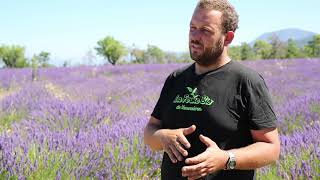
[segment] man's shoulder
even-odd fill
[[[191,63],[193,64],[188,64],[183,66],[179,68],[174,70],[170,75],[171,78],[175,79],[186,76],[187,75],[191,73],[192,71],[193,65],[195,64]]]
[[[263,78],[261,74],[255,70],[248,66],[240,62],[236,61],[234,61],[234,65],[231,71],[237,76],[243,80],[245,80],[247,82],[254,83],[259,82],[264,79]]]

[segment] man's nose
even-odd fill
[[[201,39],[202,33],[201,35],[201,30],[200,29],[196,29],[190,32],[190,37],[192,40],[199,41]]]
[[[190,32],[190,40],[196,41],[200,40],[201,34],[200,36],[200,31],[198,30],[193,30],[191,31]]]

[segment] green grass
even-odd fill
[[[312,103],[310,106],[310,108],[311,112],[316,113],[318,113],[320,116],[320,103]]]
[[[18,122],[27,115],[25,114],[27,113],[23,113],[22,111],[12,111],[14,112],[6,113],[1,113],[0,111],[0,132],[6,131],[10,131],[11,130],[11,126],[14,122]]]
[[[33,144],[32,144],[28,152],[28,158],[30,159],[31,163],[38,162],[38,168],[34,171],[31,172],[28,168],[24,174],[28,174],[28,179],[32,180],[33,179],[46,180],[55,179],[58,171],[60,168],[61,178],[64,179],[75,179],[73,176],[68,173],[71,170],[75,167],[76,167],[76,163],[74,159],[71,157],[69,153],[58,151],[50,151],[46,148],[41,148],[40,153],[39,150],[39,145]],[[68,159],[64,165],[63,162],[65,160]]]
[[[277,174],[277,167],[276,163],[272,163],[274,164],[269,165],[269,167],[267,167],[267,173],[263,174],[258,170],[256,176],[257,179],[262,180],[277,180],[281,179]]]
[[[97,157],[99,156],[86,153],[82,154],[81,158],[79,154],[75,153],[71,156],[69,152],[55,150],[50,152],[47,146],[31,143],[28,148],[27,157],[32,164],[37,162],[38,166],[36,169],[32,170],[28,166],[23,172],[27,180],[39,179],[40,180],[51,180],[55,179],[59,170],[62,179],[76,179],[76,174],[71,174],[80,166],[88,165],[91,160],[90,158],[100,158],[98,162],[98,166],[90,172],[88,177],[83,177],[83,179],[94,179],[93,174],[101,169],[105,169],[104,160],[107,159],[114,162],[114,165],[111,170],[111,175],[115,178],[126,179],[159,178],[160,173],[159,169],[154,170],[152,166],[154,160],[152,158],[144,156],[142,157],[138,150],[142,143],[138,136],[135,136],[132,144],[126,139],[122,138],[116,147],[113,149],[111,144],[106,144],[104,147],[104,153],[103,157]],[[17,155],[16,162],[20,162],[21,156],[25,156],[21,148],[17,148],[15,151]],[[15,176],[9,178],[7,172],[3,172],[0,176],[0,180],[8,178],[14,180],[19,179]],[[143,170],[142,174],[136,174],[134,170],[139,169]],[[121,157],[120,154],[124,151],[128,152],[126,157]],[[114,159],[110,159],[110,153],[112,153]],[[131,163],[131,167],[128,168],[127,164]]]
[[[303,115],[296,115],[296,117],[289,117],[285,119],[286,125],[287,125],[287,129],[284,130],[280,129],[280,134],[285,135],[289,135],[298,130],[302,130],[303,128],[304,119]]]
[[[282,179],[278,174],[277,176],[277,172],[282,172],[280,173],[285,174],[286,179],[291,179],[291,169],[295,169],[295,166],[300,167],[301,167],[302,163],[302,161],[308,161],[310,158],[311,152],[313,151],[313,147],[308,148],[310,149],[304,149],[294,154],[286,154],[282,155],[276,165],[275,163],[267,167],[264,168],[267,168],[266,173],[262,173],[262,172],[258,170],[257,177],[257,179],[262,180],[267,180],[271,179],[273,180]],[[312,159],[316,159],[311,163],[314,180],[317,176],[320,172],[320,160],[315,157]],[[302,176],[298,177],[295,178],[299,179],[306,179],[306,177]],[[313,156],[315,156],[314,153]]]
[[[118,146],[113,149],[110,143],[104,146],[104,155],[103,159],[108,157],[111,152],[114,156],[115,164],[111,170],[111,172],[114,178],[120,177],[122,179],[141,179],[146,178],[148,179],[160,177],[160,169],[153,170],[152,167],[153,159],[146,157],[141,157],[137,150],[141,143],[138,137],[135,137],[132,145],[125,138],[121,139]],[[25,170],[25,174],[28,180],[34,179],[47,180],[56,179],[57,171],[60,169],[62,179],[77,179],[71,172],[79,165],[80,156],[76,154],[72,156],[66,152],[58,151],[49,151],[45,148],[41,148],[39,153],[39,146],[35,144],[32,144],[28,152],[28,157],[33,164],[36,160],[39,164],[37,169],[31,172],[28,168]],[[311,148],[302,150],[297,154],[286,154],[282,155],[278,162],[273,164],[269,165],[264,173],[258,170],[257,173],[257,179],[266,180],[270,179],[275,180],[282,179],[277,172],[282,172],[286,177],[291,178],[291,169],[296,166],[301,167],[302,161],[309,161],[311,152],[314,149],[310,147]],[[315,158],[316,160],[312,162],[314,176],[320,172],[320,160]],[[96,169],[92,169],[93,172],[87,177],[83,177],[83,179],[96,179],[91,176],[94,172],[106,167],[101,162],[101,166]],[[86,164],[90,161],[89,154],[84,154],[80,164]],[[120,157],[120,151],[129,151],[128,156],[124,157]],[[142,175],[135,174],[135,169],[141,169],[145,171]],[[0,179],[7,179],[6,173],[0,174]],[[128,169],[124,166],[129,163],[133,165]],[[14,176],[9,179],[15,180],[18,178]],[[297,177],[297,179],[303,179],[306,177]],[[47,155],[47,160],[45,163],[45,158]]]

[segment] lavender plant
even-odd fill
[[[39,68],[37,81],[32,82],[32,69],[0,69],[0,179],[78,179],[82,178],[95,179],[159,179],[160,173],[161,152],[153,152],[143,144],[143,129],[149,117],[158,97],[166,76],[175,69],[187,64],[176,64],[154,65],[124,65],[115,67],[107,66],[87,66],[71,68]],[[272,96],[277,116],[282,146],[280,160],[276,163],[258,170],[258,179],[316,179],[320,177],[320,143],[319,139],[320,123],[320,59],[298,59],[290,60],[248,61],[243,63],[263,74]],[[195,90],[190,88],[190,92],[194,94]]]

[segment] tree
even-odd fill
[[[42,51],[38,56],[39,60],[39,64],[43,67],[47,67],[49,64],[50,57],[50,53],[45,51]]]
[[[49,63],[50,57],[50,53],[45,51],[41,51],[38,55],[34,55],[32,59],[31,60],[32,67],[35,62],[37,63],[37,66],[46,67],[50,66]],[[36,60],[33,60],[34,59]]]
[[[152,45],[148,45],[148,47],[143,57],[146,63],[164,63],[164,60],[165,54],[159,47]]]
[[[134,47],[131,50],[130,54],[131,58],[131,61],[134,63],[145,63],[145,61],[144,57],[145,51],[141,49]]]
[[[182,52],[184,53],[180,54],[179,58],[179,62],[186,63],[188,63],[193,62],[193,61],[190,56],[190,52]]]
[[[164,62],[167,63],[177,63],[179,60],[179,55],[177,53],[173,52],[164,52],[165,56],[164,54]]]
[[[305,50],[309,57],[320,57],[320,33],[319,35],[315,35],[312,40],[307,43],[309,44],[305,46]]]
[[[302,56],[302,53],[300,49],[296,43],[293,39],[289,39],[287,43],[287,51],[286,58],[297,58]]]
[[[257,40],[254,44],[253,49],[257,59],[267,59],[269,58],[271,53],[272,47],[268,42],[261,40]]]
[[[31,60],[32,72],[32,81],[36,81],[38,78],[39,73],[38,71],[39,61],[39,57],[36,55],[34,55]]]
[[[231,46],[230,48],[229,46],[228,53],[231,58],[231,59],[236,60],[241,60],[241,46]]]
[[[251,60],[255,59],[253,50],[248,43],[242,43],[241,46],[241,60]]]
[[[28,65],[27,59],[25,57],[25,48],[21,46],[15,45],[9,46],[5,45],[1,45],[3,46],[0,46],[0,60],[2,60],[5,65],[10,68],[13,67],[18,68],[27,67]]]
[[[71,67],[71,63],[72,65],[71,60],[72,59],[67,59],[66,61],[65,59],[62,65],[64,67]]]
[[[97,54],[103,57],[109,61],[112,65],[115,65],[120,58],[126,54],[126,49],[122,44],[122,43],[116,40],[113,37],[109,36],[108,36],[103,39],[97,42],[98,45],[99,46],[94,49],[97,51]]]
[[[267,59],[282,59],[286,57],[287,48],[285,44],[285,43],[282,42],[277,35],[272,35],[270,39],[270,43],[272,47],[270,55],[271,56]]]
[[[82,60],[83,58],[83,63],[87,65],[93,65],[95,60],[96,60],[96,57],[91,49],[89,49],[83,57]]]

